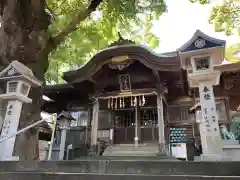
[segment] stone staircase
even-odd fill
[[[240,162],[184,162],[180,161],[172,162],[168,161],[146,160],[137,160],[139,159],[131,160],[97,160],[91,159],[93,160],[65,161],[30,161],[0,162],[0,180],[67,180],[113,180],[146,180],[150,178],[154,180],[223,180],[240,179],[240,170],[239,172]]]
[[[143,144],[136,148],[132,145],[117,145],[108,147],[104,153],[105,156],[94,156],[82,157],[77,160],[69,161],[12,161],[0,162],[0,180],[67,180],[115,180],[146,180],[150,178],[153,180],[225,180],[240,179],[240,170],[239,172],[240,162],[197,162],[175,161],[165,154],[158,154],[158,146],[151,144]]]
[[[120,145],[116,145],[108,146],[105,150],[103,154],[103,156],[138,156],[157,156],[158,152],[159,152],[159,148],[157,144],[139,144],[137,147],[133,144],[118,144]]]
[[[67,180],[65,179],[72,180],[131,180],[147,180],[151,177],[151,180],[239,180],[240,177],[234,176],[236,177],[224,176],[208,176],[188,175],[151,175],[125,175],[127,174],[121,175],[109,175],[89,174],[84,174],[76,173],[72,174],[68,173],[1,173],[0,176],[3,180],[33,180],[31,179],[38,180]]]

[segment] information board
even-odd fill
[[[187,156],[186,141],[187,136],[186,133],[186,128],[180,127],[171,127],[170,130],[169,138],[170,142],[171,152],[172,156],[176,157],[177,158],[185,158],[186,160]]]

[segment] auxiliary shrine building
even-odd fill
[[[91,145],[92,149],[97,146],[99,141],[105,141],[106,146],[113,147],[120,144],[130,144],[138,147],[142,144],[154,144],[159,146],[160,152],[182,143],[186,144],[187,148],[191,146],[194,139],[201,139],[201,128],[198,128],[202,118],[198,121],[197,111],[201,111],[202,102],[201,101],[199,88],[201,81],[207,80],[212,82],[214,95],[212,98],[214,99],[217,116],[216,116],[219,126],[231,124],[231,112],[236,111],[239,105],[239,89],[237,80],[240,80],[240,63],[236,63],[232,64],[224,60],[225,42],[208,36],[201,31],[197,30],[188,42],[174,52],[159,54],[155,53],[143,45],[138,45],[131,41],[119,37],[119,40],[99,52],[94,56],[84,65],[78,69],[64,73],[64,80],[68,83],[64,84],[47,86],[44,91],[44,94],[54,101],[44,103],[43,111],[52,113],[54,112],[69,111],[76,120],[72,124],[71,133],[68,134],[67,143],[73,145],[73,149],[78,148],[80,141]],[[84,132],[84,136],[81,136],[81,132]],[[107,154],[106,149],[103,154]]]

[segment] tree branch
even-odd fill
[[[53,51],[62,41],[64,41],[66,36],[70,33],[77,30],[77,25],[86,19],[90,14],[96,10],[96,9],[100,4],[103,0],[91,0],[91,2],[87,9],[80,11],[73,17],[71,21],[60,33],[55,36],[50,38],[48,44],[46,48],[49,53]]]

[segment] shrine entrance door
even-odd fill
[[[139,111],[139,119],[140,133],[139,131],[140,137],[140,143],[147,143],[158,142],[159,137],[158,132],[158,123],[157,108],[152,107],[141,107]]]
[[[114,144],[132,144],[134,143],[135,131],[135,109],[133,108],[125,108],[127,109],[123,109],[115,110],[114,115]]]
[[[147,143],[158,142],[159,137],[158,130],[157,112],[157,108],[149,108],[141,107],[143,108],[138,108],[138,118],[135,118],[136,112],[136,108],[131,108],[115,110],[114,113],[114,144],[133,144],[134,142],[135,132],[137,127],[139,143]],[[136,128],[136,124],[137,122],[137,126]]]

